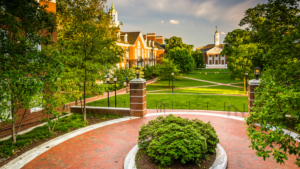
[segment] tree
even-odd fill
[[[59,26],[58,33],[58,41],[61,54],[61,59],[65,66],[65,71],[63,75],[64,79],[68,84],[71,80],[73,85],[78,85],[79,90],[83,89],[83,117],[86,121],[86,96],[88,92],[88,84],[92,84],[97,80],[104,80],[105,76],[109,73],[109,69],[115,67],[115,64],[120,62],[123,51],[120,47],[116,45],[116,31],[118,28],[114,27],[110,28],[111,20],[111,14],[104,11],[104,6],[106,1],[91,0],[89,1],[82,0],[72,1],[64,0],[58,5],[63,14],[58,15],[58,22]]]
[[[179,47],[181,49],[187,49],[190,53],[193,50],[194,46],[195,45],[190,45],[184,44],[181,37],[178,37],[174,36],[169,39],[167,38],[165,39],[166,47],[165,45],[166,52],[168,52],[172,49]]]
[[[199,50],[194,50],[196,51],[192,51],[192,57],[194,58],[196,67],[198,68],[204,65],[204,57],[203,53]]]
[[[162,62],[164,64],[161,64],[157,65],[158,74],[160,78],[161,79],[165,80],[169,80],[169,87],[170,85],[170,80],[172,76],[172,71],[174,74],[174,78],[179,74],[179,70],[177,69],[177,65],[171,60],[167,59],[163,59]]]
[[[182,49],[178,47],[177,47],[173,49],[172,49],[166,54],[165,58],[171,60],[177,65],[178,65],[178,69],[182,71],[184,73],[188,73],[194,70],[195,66],[195,62],[193,58],[190,54],[187,49]]]
[[[41,50],[40,45],[51,45],[53,42],[52,34],[55,30],[56,27],[54,14],[46,10],[49,1],[40,0],[45,5],[41,5],[35,0],[19,0],[12,2],[9,0],[2,0],[0,3],[0,46],[1,44],[0,53],[0,110],[0,121],[12,124],[12,142],[15,143],[17,138],[18,133],[26,112],[29,109],[33,106],[34,99],[38,93],[40,93],[45,81],[56,81],[60,74],[62,67],[58,58]],[[16,121],[18,118],[17,111],[23,108],[25,109],[18,129],[16,131]]]
[[[298,17],[299,11],[299,0],[270,0],[262,9],[261,13],[265,13],[265,20],[261,25],[257,27],[258,33],[257,37],[262,44],[267,45],[267,49],[258,51],[258,55],[261,56],[264,63],[264,71],[261,79],[260,86],[256,88],[254,107],[250,110],[253,111],[247,119],[247,126],[248,135],[251,140],[251,148],[256,150],[256,154],[264,159],[269,158],[272,154],[278,163],[283,163],[288,159],[288,155],[295,155],[297,160],[296,165],[300,166],[300,148],[299,144],[295,139],[300,139],[299,135],[294,139],[292,136],[284,133],[284,129],[290,128],[294,130],[300,131],[300,83],[300,58],[298,54],[300,51],[300,44],[298,39],[300,38],[300,18]],[[260,125],[259,128],[255,125]]]

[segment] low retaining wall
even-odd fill
[[[124,116],[130,116],[130,108],[123,108],[107,107],[93,107],[87,106],[86,108],[86,112],[92,114],[116,114]],[[73,106],[70,108],[71,112],[72,113],[82,113],[82,107],[80,106]]]

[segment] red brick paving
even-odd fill
[[[146,123],[150,120],[156,118],[156,116],[151,116],[123,122],[107,126],[85,133],[66,141],[42,154],[22,168],[96,168],[111,169],[122,169],[124,165],[124,161],[127,154],[133,146],[137,144],[138,136],[138,131],[141,125]],[[296,168],[294,157],[289,157],[289,161],[282,165],[278,164],[272,159],[268,159],[264,162],[262,158],[257,157],[252,149],[248,147],[251,143],[247,138],[245,127],[245,122],[221,117],[198,115],[180,115],[181,117],[188,118],[197,118],[206,122],[210,121],[216,130],[220,139],[220,143],[226,151],[228,158],[228,169],[236,169],[240,168],[247,169],[289,169]]]

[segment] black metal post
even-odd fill
[[[110,107],[109,104],[109,89],[108,92],[108,107]]]
[[[247,74],[246,77],[246,91],[248,91],[247,86]]]
[[[117,107],[117,98],[116,95],[117,97],[116,92],[116,81],[115,83],[115,107]]]
[[[173,74],[172,76],[172,93],[174,93],[173,90],[173,83],[174,79],[173,78]]]

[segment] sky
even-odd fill
[[[169,38],[173,36],[177,36],[182,38],[184,43],[189,44],[193,44],[195,48],[209,44],[214,44],[214,36],[216,29],[216,25],[220,35],[220,43],[222,44],[227,33],[239,28],[245,28],[238,25],[240,21],[244,16],[246,10],[254,7],[259,3],[267,3],[267,0],[113,0],[114,5],[115,8],[118,13],[118,20],[122,22],[123,24],[120,31],[129,32],[140,31],[144,34],[149,33],[156,33],[157,36],[163,36],[164,38]],[[112,0],[107,0],[107,5],[110,9],[112,2]]]

